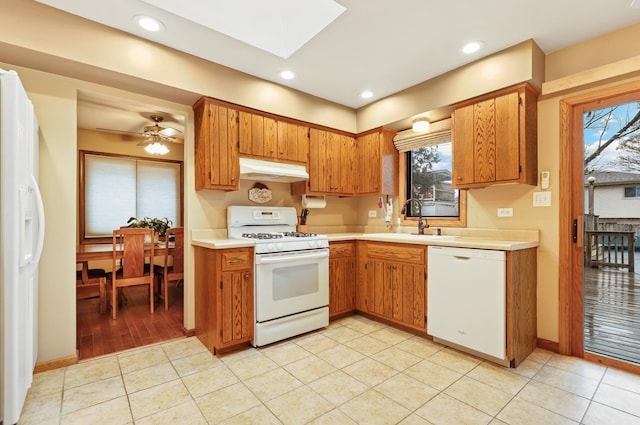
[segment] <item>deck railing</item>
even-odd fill
[[[586,231],[586,266],[591,267],[606,266],[628,268],[630,273],[634,273],[634,232],[591,231]]]

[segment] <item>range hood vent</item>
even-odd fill
[[[295,182],[309,179],[309,175],[304,166],[291,164],[244,158],[240,157],[240,178],[247,180],[272,181],[279,182]]]

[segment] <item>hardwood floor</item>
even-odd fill
[[[584,268],[584,351],[593,353],[636,364],[640,364],[640,275],[636,273],[630,273],[625,269],[603,268]]]
[[[184,336],[183,327],[183,286],[176,288],[173,281],[169,287],[169,298],[170,302],[168,311],[164,311],[164,302],[156,296],[154,314],[149,313],[148,290],[146,286],[130,287],[123,289],[127,299],[126,305],[119,307],[116,321],[111,318],[111,312],[109,307],[106,314],[98,314],[98,298],[77,301],[77,344],[80,360],[86,359],[172,339]]]

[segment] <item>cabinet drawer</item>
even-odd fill
[[[329,247],[330,251],[330,258],[349,257],[354,256],[354,246],[353,242],[339,242],[335,243],[330,243]]]
[[[244,269],[251,268],[252,262],[252,255],[251,251],[241,250],[243,251],[222,251],[222,270],[225,271],[239,270]]]
[[[369,243],[367,246],[367,257],[375,257],[387,260],[392,260],[419,265],[426,265],[426,246],[421,246],[386,244]]]

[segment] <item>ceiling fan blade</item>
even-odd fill
[[[165,128],[163,128],[159,131],[158,132],[159,134],[165,137],[174,137],[183,134],[179,130],[169,127]]]
[[[114,133],[126,135],[135,136],[143,136],[143,134],[138,132],[133,132],[117,130],[112,129],[100,128],[96,128],[97,131],[100,131]]]

